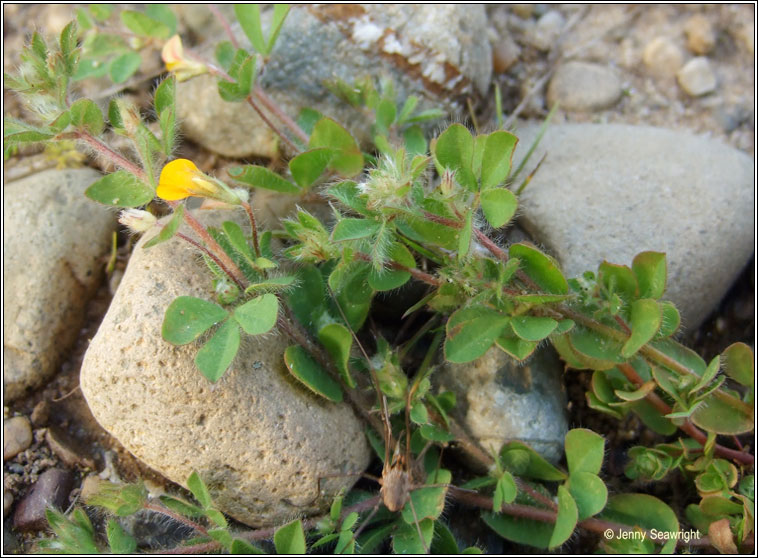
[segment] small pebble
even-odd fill
[[[562,14],[552,9],[539,18],[528,39],[531,45],[542,51],[549,51],[557,40],[565,24],[565,20]]]
[[[36,427],[42,427],[46,426],[49,419],[50,406],[47,400],[42,400],[36,404],[30,416],[32,424]]]
[[[68,496],[71,491],[73,483],[73,476],[69,471],[57,468],[52,468],[44,472],[33,486],[31,490],[18,504],[13,520],[13,527],[19,531],[38,531],[46,528],[48,524],[45,515],[46,509],[51,506],[57,509],[66,509],[68,501]]]
[[[677,72],[677,80],[681,88],[690,96],[700,96],[715,91],[717,83],[716,77],[707,58],[703,57],[698,57],[691,60]]]
[[[754,54],[755,30],[754,22],[748,22],[736,29],[733,33],[734,37],[748,53],[752,57]]]
[[[692,53],[699,55],[707,54],[714,49],[716,42],[716,34],[708,18],[701,14],[695,14],[686,21],[684,28],[685,34],[687,38],[687,46]]]
[[[492,46],[493,58],[493,69],[495,73],[504,73],[516,63],[520,55],[521,49],[509,35],[495,41]]]
[[[27,449],[32,443],[32,430],[29,420],[23,416],[17,416],[3,422],[3,446],[4,450],[3,454],[4,460],[11,459],[21,452]]]
[[[510,6],[511,12],[519,17],[524,18],[529,18],[533,16],[535,12],[535,4],[514,4]]]
[[[653,76],[660,77],[673,77],[682,66],[684,61],[684,56],[679,46],[670,39],[666,37],[657,37],[648,43],[645,47],[643,53],[643,62]]]
[[[547,95],[548,105],[552,107],[555,102],[559,102],[562,109],[572,111],[584,111],[589,112],[602,110],[613,106],[620,98],[622,94],[621,82],[616,72],[609,67],[587,62],[571,61],[559,67],[549,84]]]
[[[3,517],[7,516],[13,504],[13,497],[12,493],[8,490],[3,490]]]

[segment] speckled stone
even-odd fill
[[[177,238],[144,251],[145,237],[136,246],[118,290],[107,313],[83,360],[80,379],[81,389],[96,420],[138,458],[170,480],[183,485],[194,470],[206,481],[216,506],[239,521],[254,526],[282,524],[293,517],[313,514],[324,510],[337,490],[351,486],[357,477],[339,477],[321,481],[327,495],[316,501],[319,476],[363,471],[371,456],[360,422],[347,404],[334,404],[303,388],[286,370],[282,354],[290,342],[277,332],[253,338],[244,335],[239,353],[229,370],[213,385],[197,371],[193,360],[199,347],[194,344],[175,348],[161,338],[161,328],[166,308],[177,296],[184,295],[212,299],[211,278],[194,249]],[[196,216],[205,223],[219,226],[222,221],[242,216],[228,212],[199,212]]]
[[[94,295],[105,268],[100,258],[109,250],[111,233],[115,226],[114,212],[86,198],[83,191],[102,175],[91,169],[62,170],[50,170],[5,184],[3,188],[3,294],[4,298],[3,369],[4,398],[6,402],[19,398],[30,390],[38,387],[52,375],[66,352],[76,340],[85,315],[86,302]]]

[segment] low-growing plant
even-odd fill
[[[642,251],[630,263],[604,263],[576,278],[566,278],[553,258],[527,241],[501,246],[488,233],[507,227],[517,213],[526,159],[512,170],[517,137],[507,130],[473,134],[459,123],[431,136],[423,124],[441,117],[441,110],[418,110],[419,98],[397,99],[391,84],[331,82],[332,92],[371,118],[373,146],[367,151],[339,122],[306,108],[296,120],[285,115],[257,84],[289,9],[276,5],[267,34],[257,6],[239,5],[234,11],[254,50],[241,49],[233,35],[216,48],[214,61],[205,61],[182,46],[171,10],[149,5],[144,12],[122,10],[121,21],[132,35],[115,49],[101,45],[109,36],[102,23],[113,15],[100,5],[81,9],[53,48],[36,32],[23,52],[20,71],[5,82],[25,99],[37,122],[5,118],[5,149],[23,143],[77,141],[117,167],[89,187],[85,195],[100,203],[123,209],[121,221],[134,231],[160,230],[144,247],[168,241],[190,243],[200,251],[213,279],[214,301],[180,295],[166,310],[162,338],[177,346],[203,341],[194,360],[200,374],[215,383],[233,363],[243,335],[262,335],[276,329],[292,340],[282,357],[291,375],[317,395],[336,403],[346,399],[368,420],[368,437],[388,470],[405,473],[395,511],[385,495],[338,494],[326,517],[295,521],[280,528],[242,531],[229,525],[197,473],[186,482],[198,504],[166,496],[155,502],[139,486],[109,487],[91,501],[120,517],[144,508],[173,517],[195,531],[179,552],[262,552],[252,541],[272,540],[277,553],[331,550],[338,553],[379,551],[388,539],[394,552],[458,553],[458,544],[442,516],[447,498],[480,509],[483,523],[507,540],[544,549],[558,549],[579,529],[605,535],[595,550],[608,553],[671,552],[678,546],[714,547],[722,552],[752,548],[754,503],[753,455],[735,436],[753,431],[754,357],[749,346],[737,342],[708,362],[675,340],[680,320],[675,305],[664,299],[667,276],[666,254]],[[631,481],[658,482],[678,474],[692,487],[684,511],[643,492],[610,495],[602,476],[606,440],[588,429],[572,429],[565,438],[566,471],[548,462],[525,443],[511,440],[492,456],[478,446],[455,420],[455,395],[435,390],[432,378],[438,363],[470,363],[494,348],[521,362],[546,342],[554,346],[570,370],[592,370],[588,406],[620,420],[631,413],[668,442],[631,448],[624,473]],[[223,100],[250,104],[276,132],[289,159],[281,173],[259,164],[230,168],[231,184],[201,172],[191,160],[171,158],[177,143],[176,82],[206,73],[214,75]],[[105,113],[91,99],[75,97],[70,84],[80,78],[102,74],[122,83],[138,69],[137,50],[158,43],[170,74],[154,89],[152,126],[138,108],[121,97],[111,100]],[[136,544],[115,519],[107,522],[105,545],[79,508],[69,516],[51,510],[47,517],[56,536],[42,545],[53,552],[135,551]],[[334,210],[330,222],[299,208],[276,229],[260,229],[248,195],[260,188],[328,201]],[[426,320],[399,344],[386,341],[368,322],[378,293],[393,293],[412,281],[423,293],[406,305],[403,316]],[[440,447],[455,444],[490,472],[462,484],[440,465]],[[244,212],[250,224],[244,227],[231,218],[216,228],[203,226],[183,204],[188,197],[203,197],[206,204]],[[129,140],[136,158],[121,152],[104,140],[106,129]],[[147,207],[157,197],[171,210],[171,217],[159,223]],[[421,475],[396,461],[404,453],[423,468]],[[392,433],[404,431],[402,445]],[[698,535],[681,538],[692,527]],[[382,491],[390,491],[385,473]]]

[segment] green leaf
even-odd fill
[[[103,116],[99,107],[91,100],[84,98],[76,101],[72,104],[69,110],[70,118],[70,124],[78,128],[82,128],[95,136],[101,134],[105,127]]]
[[[187,480],[187,487],[191,492],[195,498],[205,510],[206,510],[212,507],[212,500],[209,492],[205,484],[197,471],[193,471],[189,478]]]
[[[120,15],[123,24],[137,35],[162,39],[168,39],[171,35],[171,30],[167,25],[150,17],[143,13],[131,10],[123,10]]]
[[[58,539],[54,541],[41,541],[40,545],[54,553],[63,551],[69,554],[99,554],[100,552],[94,540],[94,530],[85,513],[78,507],[72,514],[72,519],[67,518],[64,514],[48,507],[45,511],[45,516],[52,531],[57,535]]]
[[[661,325],[656,337],[663,338],[669,337],[677,331],[680,325],[680,315],[674,304],[668,301],[659,302],[662,312]]]
[[[95,182],[85,191],[85,195],[94,201],[107,205],[122,207],[138,207],[149,203],[154,197],[154,192],[151,187],[124,170],[119,170],[101,178]]]
[[[668,436],[677,431],[677,427],[669,420],[663,417],[659,411],[648,400],[641,400],[632,402],[629,406],[640,418],[645,425],[656,433],[663,435]]]
[[[236,4],[234,7],[235,15],[245,34],[248,38],[256,51],[262,54],[267,54],[267,42],[264,37],[261,23],[259,6],[256,4],[248,4],[242,5]]]
[[[435,535],[429,552],[434,555],[451,555],[460,553],[456,539],[448,527],[440,521],[436,521],[434,528]]]
[[[397,109],[393,100],[385,98],[380,100],[380,101],[376,109],[376,123],[377,133],[386,135],[394,122],[397,114]]]
[[[523,270],[537,285],[548,293],[559,294],[568,294],[568,284],[557,263],[553,258],[545,254],[534,247],[526,244],[517,243],[512,245],[509,250],[510,257],[519,259]]]
[[[215,383],[226,371],[236,356],[240,343],[240,335],[239,328],[236,322],[232,320],[226,320],[218,329],[208,342],[197,352],[194,361],[201,373],[211,382]]]
[[[504,471],[497,480],[493,497],[493,512],[498,512],[501,508],[503,503],[509,504],[513,502],[517,495],[517,489],[515,481],[510,472]]]
[[[724,372],[730,377],[742,385],[749,387],[753,387],[755,374],[754,369],[754,357],[753,352],[747,344],[739,342],[731,345],[722,352]]]
[[[482,192],[480,201],[483,213],[489,224],[494,228],[499,228],[509,222],[514,215],[518,206],[518,202],[516,197],[510,190],[503,188],[497,188]]]
[[[37,127],[9,117],[4,117],[4,123],[3,136],[6,143],[15,143],[38,142],[48,140],[54,137],[54,133],[45,128]],[[68,111],[63,114],[69,115]]]
[[[514,441],[506,443],[501,449],[500,458],[504,467],[516,475],[539,480],[552,481],[563,481],[568,477],[565,473],[548,462],[532,448],[522,442]]]
[[[736,398],[721,392],[716,391],[705,397],[691,416],[691,421],[697,426],[709,432],[725,435],[736,435],[752,431],[754,427],[754,420],[753,407],[748,405]]]
[[[663,295],[665,290],[667,277],[667,269],[666,254],[650,251],[638,254],[634,259],[632,264],[632,268],[639,284],[639,296],[645,298],[660,299]]]
[[[125,531],[117,521],[113,519],[109,519],[106,528],[106,534],[110,549],[112,554],[130,554],[135,553],[137,547],[137,543],[135,539]]]
[[[613,390],[616,396],[624,401],[637,401],[642,399],[655,390],[657,386],[656,382],[652,380],[646,382],[639,388],[633,391],[617,390]]]
[[[110,62],[108,66],[108,73],[112,81],[118,84],[123,83],[133,75],[139,68],[142,62],[141,56],[137,52],[129,51],[120,55]]]
[[[411,278],[411,273],[407,271],[394,269],[385,269],[378,271],[372,267],[368,277],[369,286],[378,291],[386,291],[398,288],[407,282]],[[388,256],[390,260],[409,268],[414,268],[416,263],[414,258],[410,251],[402,244],[395,242],[389,249]]]
[[[521,518],[504,514],[496,514],[489,512],[484,512],[481,517],[488,526],[500,536],[510,541],[542,549],[547,549],[554,529],[553,523],[551,523]]]
[[[170,7],[164,4],[147,4],[145,7],[145,14],[154,20],[164,24],[168,28],[169,32],[168,36],[170,37],[176,33],[177,21],[175,14]]]
[[[208,508],[203,511],[207,518],[215,524],[224,529],[228,526],[225,516],[219,511],[213,508]]]
[[[633,527],[637,527],[648,530],[655,529],[662,532],[677,533],[679,529],[679,523],[675,514],[671,508],[660,500],[652,496],[644,494],[618,494],[610,497],[606,506],[598,518],[619,523]],[[671,539],[664,546],[661,553],[672,552],[676,545],[676,539]]]
[[[232,540],[231,545],[229,549],[231,554],[266,554],[260,547],[256,546],[245,540],[240,538],[236,538]]]
[[[614,264],[605,261],[600,264],[598,271],[598,282],[604,286],[608,291],[618,294],[628,303],[638,298],[639,294],[638,282],[636,277],[632,270],[627,266]]]
[[[477,183],[472,169],[474,145],[474,140],[470,132],[462,124],[453,124],[438,137],[433,147],[435,161],[438,165],[440,173],[446,168],[456,172],[456,178],[461,185],[472,191],[477,191]]]
[[[421,127],[417,125],[413,125],[402,132],[406,150],[409,155],[427,155],[428,147],[426,137]]]
[[[103,22],[109,18],[113,12],[114,6],[109,4],[94,4],[89,6],[88,7],[89,13],[98,21]]]
[[[239,67],[237,73],[237,94],[244,99],[251,93],[257,76],[257,56],[248,56]]]
[[[401,523],[393,534],[392,541],[392,549],[395,554],[424,554],[431,544],[433,539],[435,522],[431,519],[425,519],[416,524]],[[423,542],[419,536],[419,528],[423,537]]]
[[[618,364],[622,363],[626,360],[620,355],[622,345],[618,342],[608,339],[600,334],[581,327],[576,327],[567,334],[571,348],[574,350],[574,354],[588,367],[598,370],[607,370],[613,368]]]
[[[272,50],[280,32],[290,8],[288,4],[275,4],[271,24],[270,35],[267,42],[265,54],[269,54]]]
[[[482,306],[472,306],[467,308],[463,308],[453,313],[448,320],[446,327],[447,334],[444,346],[445,358],[449,361],[455,363],[464,363],[472,361],[485,354],[495,341],[503,332],[509,321],[508,317],[495,310]]]
[[[566,479],[568,475],[548,462],[538,453],[522,442],[509,442],[500,449],[500,458],[504,467],[516,475],[539,480],[554,481],[562,481]]]
[[[353,264],[353,265],[336,267],[329,277],[328,283],[342,312],[335,307],[331,314],[335,316],[339,316],[344,313],[350,327],[354,331],[359,331],[368,315],[374,291],[368,283],[367,277],[370,272],[371,266],[363,263]]]
[[[247,260],[251,265],[255,266],[255,257],[244,233],[240,225],[232,221],[226,221],[221,224],[229,242],[235,250]]]
[[[156,89],[154,96],[154,105],[156,113],[160,115],[163,112],[168,109],[173,110],[175,106],[176,90],[176,78],[172,75],[162,81]]]
[[[215,55],[217,61],[222,68],[228,72],[231,68],[235,58],[236,53],[236,49],[230,41],[222,41],[216,46]]]
[[[459,262],[467,259],[471,250],[471,240],[473,231],[472,228],[473,210],[471,209],[466,212],[463,226],[459,233],[457,249],[458,260]]]
[[[660,328],[662,317],[662,310],[659,304],[655,300],[648,298],[635,300],[631,306],[631,314],[630,325],[632,332],[629,338],[624,344],[621,351],[621,356],[625,358],[630,358],[644,345],[652,339]]]
[[[569,431],[565,438],[565,447],[566,455],[569,471],[572,474],[576,472],[586,472],[594,474],[598,474],[601,468],[604,455],[604,438],[591,430],[578,428]]]
[[[278,554],[305,554],[306,550],[305,535],[303,529],[301,520],[299,519],[279,528],[274,535],[274,544]]]
[[[60,37],[60,49],[66,75],[71,76],[75,73],[79,53],[76,51],[77,43],[77,25],[74,20],[65,26],[61,32]]]
[[[180,499],[170,496],[164,494],[159,497],[162,504],[168,508],[180,514],[190,518],[202,517],[204,514],[204,510],[197,506],[188,503]]]
[[[324,397],[334,402],[341,402],[343,397],[342,391],[338,383],[316,362],[312,358],[303,348],[297,345],[292,345],[286,349],[284,356],[285,363],[288,369],[298,380],[315,393]]]
[[[228,170],[229,176],[236,181],[250,186],[256,188],[262,188],[288,194],[296,194],[300,192],[300,188],[265,167],[254,165],[247,165],[243,167],[233,167]]]
[[[525,316],[513,317],[510,323],[514,333],[524,341],[540,341],[550,335],[558,327],[558,322],[552,318],[546,317]]]
[[[420,521],[426,519],[436,519],[442,514],[445,504],[446,486],[436,486],[432,487],[423,487],[412,491],[410,495],[410,500],[406,504],[401,513],[403,520],[408,524],[413,525],[415,521],[411,505],[415,511],[416,518]],[[426,480],[426,484],[449,484],[452,479],[451,472],[445,469],[437,469],[429,475]]]
[[[277,297],[272,294],[268,293],[255,298],[236,308],[233,313],[233,317],[237,321],[244,331],[250,335],[259,335],[270,331],[276,323],[279,305]]]
[[[435,424],[424,424],[419,429],[421,436],[425,439],[430,441],[443,443],[450,442],[456,438],[453,435],[441,427]]]
[[[533,353],[539,342],[525,341],[518,337],[510,335],[504,335],[496,338],[496,345],[506,353],[518,361],[522,361],[529,357]]]
[[[350,332],[345,326],[339,323],[333,323],[325,326],[319,330],[318,335],[319,340],[329,353],[348,386],[354,389],[355,383],[350,374],[348,364],[353,340]]]
[[[175,209],[168,223],[162,227],[158,233],[143,245],[143,249],[148,249],[158,244],[166,241],[173,237],[178,230],[184,218],[184,206],[179,204]]]
[[[215,528],[213,529],[208,529],[207,533],[210,538],[215,541],[221,544],[223,547],[228,549],[232,543],[232,536],[226,528]]]
[[[564,485],[558,486],[558,512],[554,529],[548,544],[549,549],[555,548],[567,541],[573,532],[576,526],[578,518],[578,511],[577,506],[569,491]]]
[[[215,303],[188,296],[180,296],[171,303],[166,311],[162,329],[162,335],[165,340],[175,345],[183,345],[192,342],[212,326],[222,321],[228,316],[228,312]]]
[[[504,182],[510,173],[513,155],[518,139],[516,136],[509,132],[503,131],[497,131],[488,135],[486,141],[481,166],[481,187],[483,191],[494,187]]]
[[[333,152],[328,167],[344,177],[352,177],[362,172],[364,164],[363,156],[358,145],[353,137],[347,130],[334,120],[324,116],[315,125],[309,141],[308,148],[330,148]]]
[[[718,373],[720,368],[720,360],[719,356],[715,356],[711,361],[698,382],[690,389],[689,394],[692,395],[706,387],[711,383]]]
[[[589,472],[571,472],[567,486],[571,494],[575,501],[578,511],[578,520],[581,521],[593,516],[603,510],[607,502],[608,494],[607,487],[600,477]]]
[[[300,188],[306,189],[313,185],[325,170],[331,159],[333,154],[332,150],[328,148],[316,148],[304,152],[291,159],[288,164],[294,180]]]
[[[346,218],[339,221],[332,232],[332,240],[336,242],[351,240],[368,237],[374,235],[381,227],[383,223],[369,219]]]

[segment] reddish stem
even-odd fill
[[[84,141],[97,152],[101,155],[107,158],[115,165],[129,172],[145,183],[150,183],[147,174],[139,166],[133,163],[115,151],[87,132],[82,130],[79,130],[73,133],[74,137]]]
[[[214,263],[242,289],[245,290],[245,285],[239,282],[237,279],[213,253],[206,247],[182,233],[177,232],[176,236],[182,239],[205,253],[210,258],[214,261]]]

